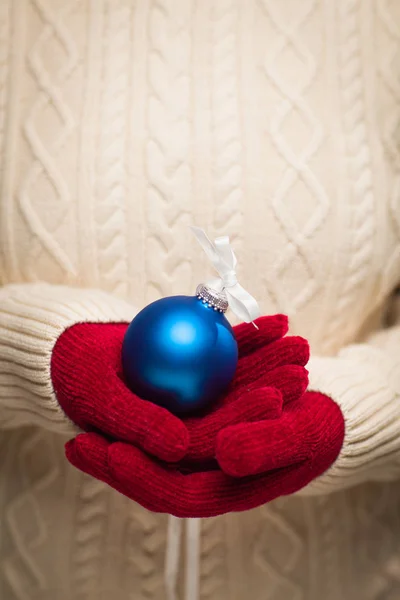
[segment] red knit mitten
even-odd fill
[[[67,413],[85,429],[106,432],[108,437],[95,433],[80,434],[66,445],[67,458],[74,466],[104,482],[151,510],[183,516],[210,516],[248,508],[267,501],[271,487],[263,485],[266,476],[257,477],[257,482],[244,478],[239,481],[222,472],[215,460],[217,435],[227,427],[232,428],[238,424],[258,423],[266,419],[277,419],[281,416],[283,404],[293,403],[301,397],[307,385],[307,372],[304,368],[309,356],[308,343],[300,337],[284,337],[287,331],[287,318],[279,316],[265,317],[257,321],[258,331],[251,325],[242,325],[235,328],[240,357],[235,379],[229,391],[207,415],[185,419],[185,425],[190,436],[190,443],[185,461],[173,465],[153,460],[148,454],[157,454],[170,463],[177,457],[169,458],[163,444],[163,436],[168,442],[167,446],[170,456],[174,435],[181,430],[176,424],[176,418],[160,408],[136,397],[123,385],[120,361],[120,350],[126,326],[78,325],[65,332],[57,342],[53,359],[53,375],[56,391]],[[70,377],[72,366],[76,364],[76,372]],[[169,420],[162,421],[166,412]],[[118,387],[113,388],[117,377]]]
[[[234,511],[244,511],[266,503],[280,496],[296,492],[327,469],[335,460],[340,450],[344,434],[343,418],[339,408],[331,399],[320,394],[306,393],[302,399],[293,401],[284,410],[281,418],[274,421],[232,426],[218,435],[218,456],[221,463],[234,477],[219,469],[183,473],[177,465],[169,466],[153,460],[137,448],[125,443],[112,443],[95,434],[82,434],[67,444],[67,456],[70,462],[85,472],[105,482],[126,496],[155,512],[166,512],[181,517],[209,517]],[[238,477],[238,475],[258,471],[264,471],[258,475]]]
[[[188,461],[201,461],[215,458],[216,437],[219,431],[229,425],[280,416],[282,397],[287,400],[299,397],[307,386],[307,373],[303,366],[308,360],[308,344],[300,338],[292,337],[283,338],[287,331],[287,318],[279,315],[274,317],[265,317],[258,320],[259,331],[251,325],[240,325],[234,330],[238,339],[240,356],[235,380],[227,394],[207,415],[189,418],[184,422],[164,409],[133,394],[125,385],[121,362],[121,350],[127,324],[77,324],[64,331],[55,345],[52,356],[51,372],[53,385],[58,400],[65,413],[83,430],[99,432],[115,440],[130,442],[150,454],[169,462],[179,461],[185,454]],[[263,386],[264,394],[260,401],[249,403],[245,394],[255,386]]]
[[[200,416],[184,418],[184,422],[190,433],[190,443],[186,458],[189,462],[215,458],[216,435],[225,427],[236,424],[278,418],[281,414],[283,403],[288,403],[302,396],[308,385],[308,374],[305,368],[309,357],[309,345],[303,338],[292,336],[285,337],[288,327],[287,317],[282,315],[262,317],[256,320],[258,330],[251,324],[244,323],[233,328],[239,349],[239,359],[235,377],[226,395],[210,408],[207,413]]]
[[[178,460],[185,455],[189,441],[188,432],[181,420],[159,406],[141,399],[131,392],[124,383],[121,362],[121,348],[127,324],[96,324],[84,323],[75,325],[64,331],[57,341],[53,350],[51,362],[51,378],[58,402],[69,418],[84,431],[98,431],[109,437],[134,444],[151,454],[168,461]]]
[[[300,398],[284,405],[281,417],[277,419],[237,425],[226,428],[218,434],[217,445],[217,458],[220,466],[224,472],[233,477],[246,477],[270,472],[286,474],[282,479],[278,495],[283,495],[292,492],[295,488],[299,489],[326,471],[336,459],[342,447],[345,429],[343,415],[338,405],[328,397],[318,392],[307,392]]]
[[[257,321],[258,331],[251,325],[241,325],[234,329],[238,340],[240,357],[235,379],[227,395],[206,415],[186,419],[185,423],[190,433],[190,445],[185,461],[173,465],[155,461],[136,445],[111,441],[95,433],[82,434],[67,444],[66,453],[70,462],[78,468],[104,482],[150,510],[169,513],[183,517],[206,517],[233,511],[245,510],[263,503],[280,494],[283,478],[274,473],[253,478],[235,479],[223,472],[216,462],[206,460],[215,457],[216,441],[224,430],[235,430],[235,426],[250,427],[281,418],[283,405],[292,405],[302,396],[307,385],[307,373],[303,366],[307,363],[309,351],[307,342],[301,338],[284,336],[287,330],[287,319],[281,316],[261,318]]]

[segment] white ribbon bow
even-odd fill
[[[237,264],[237,260],[234,252],[230,245],[229,236],[223,236],[216,239],[213,244],[204,231],[200,228],[191,226],[192,231],[216,270],[220,277],[206,283],[209,287],[219,292],[224,291],[228,299],[229,305],[233,312],[243,321],[250,323],[260,316],[260,311],[256,300],[238,283],[235,269]]]

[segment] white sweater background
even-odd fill
[[[400,279],[400,2],[391,0],[0,0],[0,441],[0,600],[164,600],[163,573],[167,517],[150,513],[67,465],[62,446],[75,429],[58,408],[49,377],[49,359],[53,343],[65,326],[80,320],[130,319],[136,309],[162,295],[189,294],[211,273],[186,225],[197,224],[212,236],[230,234],[238,257],[240,282],[258,299],[263,313],[287,312],[293,332],[309,338],[312,347],[311,386],[331,395],[341,406],[347,419],[346,442],[335,466],[298,496],[283,498],[257,510],[201,522],[200,600],[400,600],[400,327],[382,328],[391,296]]]

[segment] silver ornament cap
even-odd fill
[[[227,310],[229,305],[227,297],[224,291],[217,291],[213,289],[205,284],[201,284],[197,286],[196,292],[196,296],[205,304],[216,311],[224,314]]]

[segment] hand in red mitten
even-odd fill
[[[240,359],[235,380],[230,391],[208,415],[185,420],[192,439],[188,454],[189,462],[201,460],[195,471],[189,469],[187,460],[183,475],[182,465],[170,466],[156,462],[135,446],[129,444],[109,441],[97,434],[81,435],[67,445],[67,457],[75,466],[108,484],[153,511],[169,512],[181,516],[211,516],[233,510],[246,509],[252,487],[248,481],[238,484],[215,466],[209,471],[202,461],[215,456],[215,443],[218,432],[231,423],[278,417],[281,413],[282,401],[293,402],[302,395],[307,384],[307,374],[303,366],[308,361],[308,344],[300,338],[290,337],[281,339],[287,329],[287,320],[284,316],[258,319],[259,332],[251,324],[237,327],[235,332],[239,343]],[[249,403],[249,393],[253,395],[253,401]],[[258,392],[259,402],[254,396]]]
[[[323,473],[332,465],[339,454],[344,440],[344,418],[338,405],[328,397],[318,392],[306,392],[302,397],[285,404],[280,418],[251,423],[244,423],[226,428],[218,434],[217,445],[217,458],[220,466],[225,473],[236,478],[253,476],[254,492],[253,500],[258,504],[257,496],[265,502],[271,500],[278,496],[295,492]],[[270,479],[274,481],[274,485],[270,484]]]
[[[236,328],[240,357],[235,381],[230,391],[206,416],[187,419],[184,423],[165,409],[138,397],[127,388],[123,380],[121,360],[121,347],[128,324],[77,324],[64,331],[55,345],[52,356],[51,373],[53,385],[60,405],[71,420],[85,431],[95,431],[120,441],[126,441],[163,460],[170,462],[177,461],[186,455],[188,460],[195,461],[215,458],[216,434],[226,426],[245,421],[254,421],[271,416],[276,404],[281,402],[280,393],[273,389],[265,390],[265,395],[261,403],[249,403],[245,394],[253,385],[276,387],[287,400],[299,397],[307,386],[307,373],[303,367],[308,359],[308,345],[300,338],[291,337],[283,338],[287,330],[287,317],[278,316],[259,319],[259,332],[251,325],[241,325]]]
[[[100,432],[111,438],[128,442],[163,460],[176,461],[184,456],[188,448],[189,438],[187,430],[181,420],[159,406],[141,399],[130,391],[123,381],[121,361],[121,350],[127,324],[91,323],[81,323],[66,329],[58,339],[53,350],[51,364],[51,377],[57,400],[69,418],[83,430]]]
[[[251,324],[244,323],[234,328],[239,350],[239,359],[235,377],[226,395],[219,400],[206,414],[200,416],[185,418],[184,422],[190,434],[190,443],[186,458],[189,462],[206,460],[215,458],[216,437],[219,432],[229,425],[275,418],[281,415],[282,402],[287,403],[299,398],[308,386],[308,375],[305,366],[309,357],[308,343],[302,338],[293,336],[285,336],[288,329],[288,321],[286,315],[264,316],[256,320],[258,330]]]
[[[222,429],[217,438],[217,456],[223,469],[187,473],[155,463],[143,454],[124,444],[106,445],[99,440],[80,439],[78,445],[69,449],[72,453],[81,452],[89,447],[93,456],[101,456],[103,473],[111,474],[113,487],[154,511],[169,512],[181,517],[211,517],[228,512],[248,510],[267,503],[281,496],[297,492],[328,469],[333,464],[341,449],[344,437],[344,420],[340,408],[327,396],[314,392],[308,392],[302,397],[285,404],[280,418],[251,423],[244,423]],[[141,483],[146,476],[151,483],[152,495]],[[263,390],[257,389],[253,392],[260,399],[263,395]]]
[[[231,475],[219,469],[182,472],[177,465],[171,466],[156,462],[138,449],[126,443],[111,443],[96,434],[83,434],[67,445],[67,456],[71,463],[154,512],[167,512],[180,517],[209,517],[234,511],[248,510],[271,501],[280,496],[294,493],[329,468],[336,458],[341,448],[344,432],[343,418],[337,405],[329,398],[320,394],[306,393],[302,399],[295,400],[285,408],[280,419],[233,426],[222,431],[218,437],[217,453],[221,464]],[[261,474],[236,477],[240,474],[257,473]]]

